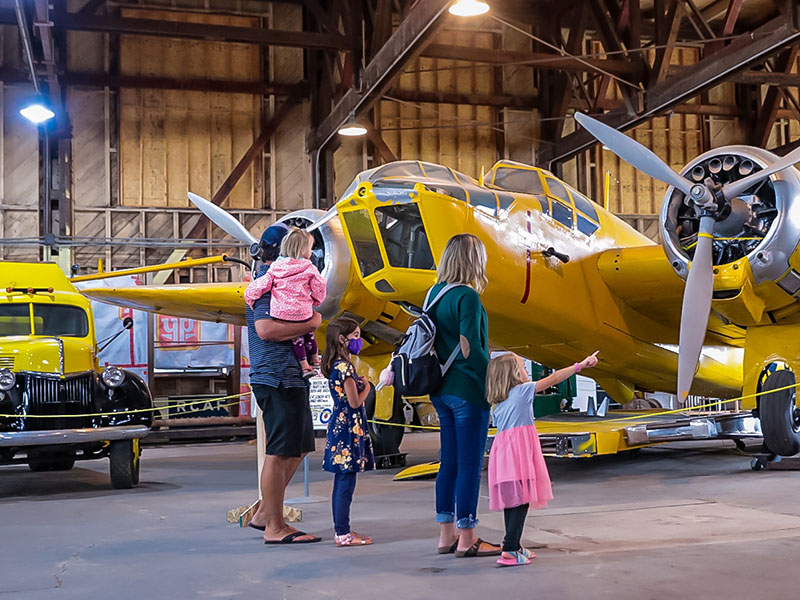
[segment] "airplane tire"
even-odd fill
[[[369,430],[373,443],[373,449],[376,456],[398,454],[399,452],[399,447],[404,435],[404,428],[402,427],[369,423]],[[392,416],[389,422],[396,423],[404,423],[404,417],[402,399],[395,394],[393,402],[393,407]],[[368,421],[374,418],[376,403],[376,394],[373,386],[365,402]]]
[[[759,404],[759,413],[765,446],[773,453],[783,456],[791,456],[800,452],[800,408],[796,403],[796,388],[791,388],[762,395]],[[762,391],[767,392],[795,384],[795,374],[788,370],[779,370],[770,375],[765,382]]]

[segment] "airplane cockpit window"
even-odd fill
[[[550,195],[558,198],[564,201],[569,204],[570,202],[569,196],[563,184],[558,180],[554,178],[550,177],[545,177],[549,191]]]
[[[425,173],[428,178],[446,181],[456,181],[449,169],[443,166],[425,162],[421,163]]]
[[[365,209],[345,212],[342,216],[350,236],[362,276],[366,277],[383,268],[384,264],[382,259],[372,223]]]
[[[501,167],[496,169],[493,182],[494,186],[508,191],[535,195],[544,193],[538,171],[527,169]]]
[[[552,216],[555,220],[569,228],[573,227],[573,208],[560,201],[553,199],[552,204]]]
[[[403,204],[379,207],[375,209],[375,215],[384,245],[389,263],[392,267],[431,270],[436,268],[427,236],[417,204]]]
[[[599,222],[598,217],[594,203],[580,193],[568,186],[570,191],[576,208],[589,218]]]
[[[377,169],[369,179],[373,181],[378,178],[391,177],[424,177],[418,161],[400,161],[387,164]]]
[[[470,204],[482,211],[491,215],[492,216],[497,216],[497,210],[498,208],[497,199],[494,193],[476,186],[474,187],[469,187],[467,190],[469,194],[469,200]]]

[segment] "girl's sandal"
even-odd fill
[[[521,546],[519,552],[529,559],[532,559],[536,557],[535,552],[532,551]]]
[[[355,532],[351,532],[346,534],[333,536],[337,547],[352,546],[360,546],[373,544],[371,538],[358,534]]]
[[[528,565],[531,563],[530,558],[524,555],[522,551],[515,551],[511,552],[505,552],[496,561],[499,566],[519,566]]]

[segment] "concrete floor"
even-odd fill
[[[525,539],[538,555],[532,566],[501,570],[491,558],[460,559],[435,554],[437,528],[433,521],[433,481],[391,482],[392,470],[361,475],[353,508],[353,526],[376,540],[370,548],[337,548],[333,545],[328,501],[303,505],[303,529],[326,538],[319,544],[295,547],[263,546],[257,532],[225,523],[226,511],[254,499],[255,447],[244,443],[145,448],[140,487],[130,491],[110,490],[106,461],[83,462],[70,472],[35,474],[22,467],[0,467],[0,597],[17,599],[110,597],[119,598],[354,598],[384,593],[396,598],[589,598],[595,599],[782,598],[796,597],[800,574],[796,566],[800,545],[800,472],[750,472],[748,459],[729,447],[643,450],[637,457],[549,462],[556,497],[549,509],[530,514]],[[434,433],[408,435],[403,445],[411,464],[435,458],[438,444]],[[487,510],[484,479],[479,535],[494,542],[502,539],[501,518]],[[312,460],[311,496],[329,497],[330,476],[318,470],[319,452]],[[299,476],[289,488],[289,497],[304,493]]]

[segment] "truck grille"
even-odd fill
[[[88,373],[65,378],[46,377],[34,374],[26,374],[25,391],[27,414],[32,415],[76,415],[95,412],[92,409],[92,373]],[[27,419],[26,429],[43,430],[91,426],[91,417],[78,417],[72,418],[66,417],[55,419]]]
[[[0,355],[0,368],[4,368],[13,369],[15,360],[13,355]]]

